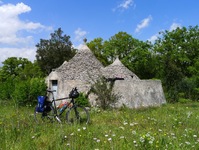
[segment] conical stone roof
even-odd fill
[[[100,75],[101,74],[100,71],[103,66],[97,59],[91,51],[86,45],[83,45],[78,52],[72,59],[67,62],[63,63],[60,67],[55,70],[60,73],[61,73],[62,79],[67,80],[76,80],[89,81],[89,83],[91,79],[97,79]]]
[[[67,61],[63,61],[65,62],[59,67],[54,71],[63,70],[64,69],[68,62]]]
[[[102,72],[104,76],[104,77],[109,78],[120,78],[129,79],[140,80],[138,76],[137,78],[137,75],[136,75],[126,67],[123,65],[119,59],[120,58],[116,58],[114,62],[108,66],[104,68],[102,68]]]

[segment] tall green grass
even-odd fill
[[[12,103],[0,102],[0,150],[65,150],[63,149],[71,150],[135,150],[180,150],[199,150],[199,103],[171,104],[167,104],[160,107],[154,107],[138,109],[130,109],[126,108],[104,111],[97,108],[91,108],[90,112],[91,123],[88,125],[76,125],[60,124],[56,122],[45,124],[36,124],[34,120],[33,113],[34,107],[30,106],[24,107],[18,107],[13,105]]]

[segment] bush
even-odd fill
[[[95,82],[91,88],[90,92],[92,92],[98,96],[97,102],[99,103],[100,107],[105,110],[106,109],[110,108],[110,105],[115,103],[119,98],[119,96],[114,93],[113,93],[112,89],[113,89],[114,82],[107,82],[105,78],[101,77],[103,78],[101,78]]]
[[[85,94],[81,93],[80,93],[79,97],[74,100],[81,106],[90,107],[90,104],[88,99]]]
[[[19,81],[15,83],[15,89],[12,95],[13,98],[16,103],[20,105],[33,104],[37,102],[37,96],[40,95],[45,95],[46,93],[46,85],[43,78],[34,78],[23,81]]]
[[[179,101],[177,102],[182,103],[188,103],[192,102],[192,100],[183,98],[179,98]]]
[[[15,84],[12,78],[8,78],[5,82],[1,82],[0,85],[0,92],[1,90],[0,95],[0,100],[10,100],[11,98],[11,96],[15,88]]]

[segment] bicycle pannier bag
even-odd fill
[[[44,107],[46,98],[46,96],[38,96],[37,98],[38,102],[37,111],[39,112],[43,112],[44,111]]]

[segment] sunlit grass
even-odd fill
[[[17,107],[9,103],[1,103],[0,108],[0,149],[7,150],[29,149],[38,150],[52,149],[91,150],[100,149],[113,150],[134,149],[138,150],[149,149],[153,150],[155,149],[160,150],[164,149],[171,150],[175,149],[190,150],[190,149],[197,150],[199,147],[199,110],[198,112],[199,103],[175,104],[169,104],[159,107],[143,108],[135,110],[125,108],[114,110],[103,111],[98,108],[91,108],[90,112],[91,122],[89,125],[76,125],[60,124],[56,122],[52,123],[39,125],[34,122],[33,112],[34,108],[32,106],[22,107]]]

